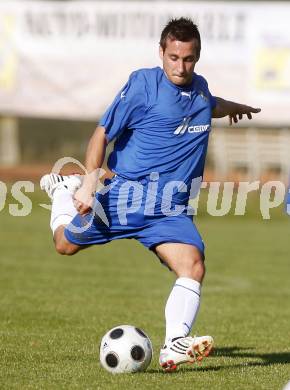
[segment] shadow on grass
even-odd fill
[[[184,366],[180,369],[171,373],[171,375],[176,375],[181,374],[186,371],[186,372],[190,371],[194,372],[198,371],[207,372],[234,369],[247,366],[247,367],[251,367],[268,366],[278,364],[290,364],[290,352],[257,353],[255,352],[253,347],[247,347],[231,346],[233,347],[216,348],[211,358],[208,362],[213,362],[212,358],[226,357],[235,358],[247,358],[247,362],[243,363],[233,364],[228,364],[213,366],[205,366],[194,364],[190,366]],[[146,373],[157,374],[168,374],[161,369],[152,369],[146,370]],[[256,359],[260,359],[263,361],[248,361],[249,358]]]
[[[257,353],[253,351],[255,349],[252,347],[247,347],[249,348],[234,346],[232,347],[216,348],[213,356],[233,357],[262,359],[262,362],[250,362],[246,365],[254,365],[254,366],[258,365],[265,366],[275,364],[290,364],[290,352],[284,352],[262,353]]]

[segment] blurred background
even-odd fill
[[[202,40],[201,58],[196,67],[196,72],[206,77],[213,95],[263,108],[262,112],[254,117],[252,121],[244,120],[238,125],[229,127],[226,119],[214,121],[207,163],[206,180],[260,180],[277,179],[287,182],[290,163],[290,2],[234,1],[219,2],[207,1],[25,1],[1,1],[0,6],[0,180],[38,178],[54,165],[55,161],[65,156],[70,156],[83,161],[87,143],[100,117],[133,70],[144,67],[162,66],[158,56],[158,43],[161,31],[170,17],[187,16],[193,18],[200,28]]]

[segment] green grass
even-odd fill
[[[215,354],[200,365],[186,366],[173,374],[162,373],[158,365],[158,352],[164,337],[164,305],[174,279],[172,274],[159,264],[154,255],[132,240],[125,240],[88,249],[72,257],[61,257],[54,252],[50,231],[48,226],[49,212],[39,207],[38,202],[48,203],[43,195],[35,194],[32,214],[26,217],[13,217],[9,214],[7,205],[0,213],[1,252],[0,259],[0,389],[11,389],[222,389],[273,390],[280,389],[290,378],[290,343],[289,242],[290,220],[276,211],[274,219],[263,221],[253,202],[248,217],[211,217],[202,212],[198,219],[197,224],[207,244],[207,273],[203,290],[201,311],[193,332],[199,334],[211,334],[216,340]],[[144,329],[151,337],[154,348],[154,357],[149,369],[144,373],[112,376],[99,366],[98,348],[101,337],[109,328],[122,323],[134,324]]]

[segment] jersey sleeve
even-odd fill
[[[133,72],[125,85],[117,95],[112,103],[104,114],[99,122],[99,125],[105,127],[105,132],[108,142],[109,142],[118,137],[125,129],[134,127],[144,116],[146,109],[146,89],[144,84],[145,82],[137,72]]]

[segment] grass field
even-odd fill
[[[271,220],[263,221],[254,203],[248,217],[211,217],[202,212],[196,222],[207,244],[207,276],[204,284],[201,311],[193,332],[200,334],[211,334],[215,339],[216,345],[215,354],[199,365],[187,366],[172,374],[163,373],[158,366],[158,352],[163,340],[164,321],[163,317],[164,305],[174,279],[172,274],[159,264],[154,255],[132,240],[121,241],[98,247],[91,248],[73,257],[62,257],[54,253],[48,222],[49,212],[39,207],[38,202],[47,202],[45,195],[33,194],[33,213],[26,217],[12,217],[8,211],[8,200],[5,209],[0,212],[1,251],[0,256],[0,389],[9,389],[213,389],[280,390],[290,378],[290,285],[289,275],[290,245],[289,241],[290,219],[282,216],[281,209]],[[154,358],[146,373],[112,376],[99,366],[98,348],[101,337],[109,328],[123,323],[134,324],[144,329],[151,337],[154,348]]]

